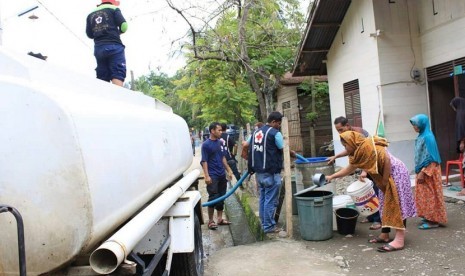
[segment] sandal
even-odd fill
[[[265,232],[265,234],[276,233],[278,233],[284,230],[281,228],[275,227],[275,228],[269,231]]]
[[[223,219],[218,221],[218,225],[229,225],[232,223],[224,219]]]
[[[212,230],[216,230],[218,227],[216,223],[214,222],[216,221],[209,221],[208,226],[209,229]]]
[[[364,219],[359,222],[361,223],[369,223],[370,221],[366,218],[364,218]]]
[[[462,190],[462,188],[457,186],[451,186],[447,189],[451,191],[456,191],[461,192]]]
[[[385,245],[377,248],[378,253],[379,252],[386,253],[402,250],[404,249],[404,247],[396,248],[389,244],[387,244]]]
[[[460,192],[455,195],[459,196],[465,196],[465,191],[460,191]]]
[[[372,238],[368,240],[368,243],[389,243],[393,241],[393,239],[387,239],[389,240],[382,239],[378,237],[374,237],[376,238]]]
[[[453,185],[449,183],[442,183],[442,187],[449,187]]]
[[[439,224],[434,224],[427,222],[424,223],[419,226],[418,225],[418,229],[422,230],[426,230],[436,228],[440,227],[439,226]]]
[[[368,228],[371,230],[378,230],[382,228],[382,227],[381,223],[377,222],[375,222]]]

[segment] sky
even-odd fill
[[[90,76],[95,76],[95,60],[93,54],[93,41],[85,35],[86,17],[101,1],[97,0],[80,0],[76,1],[54,0],[0,0],[0,13],[2,33],[1,39],[3,47],[14,52],[25,54],[31,51],[35,53],[39,52],[48,57],[47,61]],[[150,69],[156,72],[162,72],[172,75],[183,66],[185,62],[179,50],[179,45],[186,37],[188,26],[179,15],[168,7],[165,0],[121,0],[120,8],[129,26],[128,31],[120,36],[126,47],[127,73],[127,81],[130,77],[130,73],[132,69],[136,78],[150,73]],[[39,8],[18,17],[19,14],[35,6]],[[174,0],[173,3],[180,6],[187,1]],[[30,15],[36,15],[39,19],[29,19]],[[209,2],[211,9],[213,2]]]
[[[85,31],[87,16],[102,0],[79,0],[75,1],[57,0],[0,0],[1,43],[3,48],[22,54],[26,54],[30,51],[48,56],[47,62],[53,63],[90,76],[95,76],[95,60],[93,54],[93,41],[86,36]],[[185,61],[180,51],[180,44],[186,41],[186,36],[189,26],[176,12],[169,8],[165,0],[120,0],[120,8],[129,26],[128,31],[120,36],[126,47],[127,76],[126,81],[130,80],[130,70],[134,73],[135,78],[149,74],[151,70],[155,72],[162,72],[171,76],[184,65]],[[201,21],[193,19],[216,9],[224,0],[171,0],[176,7],[183,8],[192,13],[193,24],[200,27]],[[39,8],[20,16],[19,14],[36,6]],[[187,9],[193,3],[198,6],[193,14],[193,9]],[[35,15],[39,19],[30,19],[30,15]],[[304,10],[309,5],[302,1]]]

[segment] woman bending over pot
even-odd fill
[[[381,234],[377,237],[369,240],[370,243],[384,243],[384,245],[378,248],[378,252],[391,252],[404,249],[406,223],[406,219],[412,217],[416,217],[416,210],[411,188],[408,170],[404,163],[395,157],[387,151],[388,144],[386,139],[378,137],[364,137],[361,133],[349,131],[340,134],[341,142],[349,154],[349,165],[337,172],[326,177],[326,181],[352,174],[358,167],[366,172],[360,175],[360,181],[364,181],[367,172],[369,174],[380,191],[379,195],[381,220],[382,225]],[[394,240],[389,239],[390,228],[394,228],[396,231]]]

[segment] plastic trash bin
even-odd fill
[[[317,241],[326,240],[332,238],[333,234],[332,227],[333,220],[332,219],[333,205],[332,203],[333,193],[328,191],[308,191],[295,197],[297,205],[301,236],[303,240]]]

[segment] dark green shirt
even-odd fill
[[[100,45],[111,44],[123,44],[120,38],[120,33],[124,33],[127,29],[127,23],[121,12],[121,10],[115,6],[107,3],[102,3],[91,13],[87,16],[86,33],[89,38],[93,39],[96,46]]]

